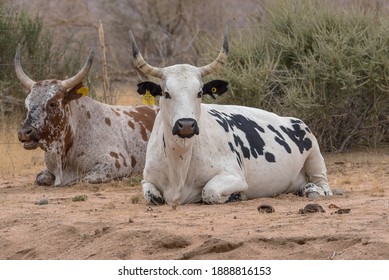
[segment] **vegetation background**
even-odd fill
[[[64,79],[77,72],[84,60],[91,44],[97,45],[97,55],[89,81],[92,96],[99,100],[103,79],[101,59],[103,54],[100,46],[98,29],[101,20],[104,30],[110,92],[112,96],[132,94],[135,83],[142,78],[132,66],[128,33],[129,28],[133,31],[143,54],[150,63],[161,67],[177,63],[190,63],[198,66],[208,62],[219,52],[224,25],[229,27],[230,53],[228,65],[211,78],[221,78],[230,82],[230,91],[216,102],[245,105],[260,108],[284,115],[292,115],[303,119],[316,134],[324,151],[341,151],[356,145],[378,146],[389,142],[389,86],[387,77],[389,69],[389,20],[388,16],[389,1],[379,0],[321,0],[288,1],[284,0],[258,0],[236,1],[196,0],[192,1],[176,0],[94,0],[45,1],[41,0],[1,0],[0,5],[0,119],[2,126],[18,123],[24,116],[23,104],[27,91],[22,88],[14,73],[13,59],[17,44],[22,44],[22,63],[25,70],[34,80],[53,78]],[[116,99],[111,97],[110,102],[114,103]]]

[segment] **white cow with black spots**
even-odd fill
[[[21,67],[19,49],[18,47],[15,58],[16,73],[21,82],[30,92],[25,101],[26,107],[28,111],[27,116],[18,133],[19,140],[23,143],[24,148],[30,150],[39,147],[45,151],[45,159],[46,169],[39,173],[36,178],[37,185],[46,185],[63,186],[72,184],[82,181],[90,183],[100,183],[142,172],[144,167],[146,147],[158,108],[154,106],[112,106],[98,102],[77,92],[91,67],[93,58],[93,49],[90,54],[82,69],[73,77],[66,80],[45,80],[35,82],[26,75]]]
[[[215,61],[203,67],[181,64],[160,68],[149,65],[143,58],[137,46],[132,33],[130,32],[135,65],[144,73],[160,79],[160,84],[145,82],[138,84],[138,93],[143,94],[148,90],[155,96],[160,95],[160,111],[156,118],[147,149],[146,162],[142,184],[145,199],[148,203],[161,204],[166,203],[171,205],[202,202],[209,204],[230,202],[243,199],[252,199],[262,197],[271,197],[284,193],[296,193],[309,196],[332,195],[326,176],[326,167],[316,139],[307,126],[299,119],[279,116],[263,110],[246,107],[201,104],[203,94],[222,95],[227,89],[227,82],[216,80],[204,84],[202,78],[211,73],[226,61],[228,50],[228,40],[225,32],[223,47]]]

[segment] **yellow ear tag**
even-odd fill
[[[77,94],[81,94],[82,96],[86,96],[89,90],[90,89],[86,87],[82,87],[76,90],[76,92]]]
[[[154,96],[152,96],[149,90],[146,90],[146,92],[142,97],[142,104],[145,105],[155,105],[155,100]]]
[[[212,93],[216,93],[217,92],[217,88],[216,87],[212,87],[211,90]]]

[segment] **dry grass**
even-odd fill
[[[8,175],[19,176],[23,176],[27,175],[36,174],[44,168],[44,152],[39,149],[31,151],[25,150],[22,145],[17,138],[17,128],[16,126],[9,129],[2,129],[0,136],[0,176]]]
[[[128,86],[121,86],[116,88],[116,105],[126,106],[127,105],[142,105],[142,97],[136,92],[136,88],[135,88]]]

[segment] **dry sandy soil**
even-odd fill
[[[149,206],[144,203],[140,184],[131,186],[129,181],[116,181],[108,184],[94,185],[81,184],[60,188],[35,186],[33,182],[36,172],[44,167],[34,156],[28,170],[0,175],[0,259],[325,259],[389,259],[389,147],[373,150],[362,149],[351,153],[325,154],[331,188],[343,190],[345,194],[313,200],[288,194],[272,198],[266,198],[220,205],[204,205],[200,204],[179,206],[175,209],[170,206]],[[316,203],[322,206],[325,212],[299,214],[299,210],[310,203]],[[260,213],[256,207],[266,203],[274,207],[275,213]],[[332,204],[344,209],[350,209],[350,213],[338,214]],[[86,201],[72,201],[78,195],[87,195]],[[38,205],[34,202],[47,198],[48,204]]]

